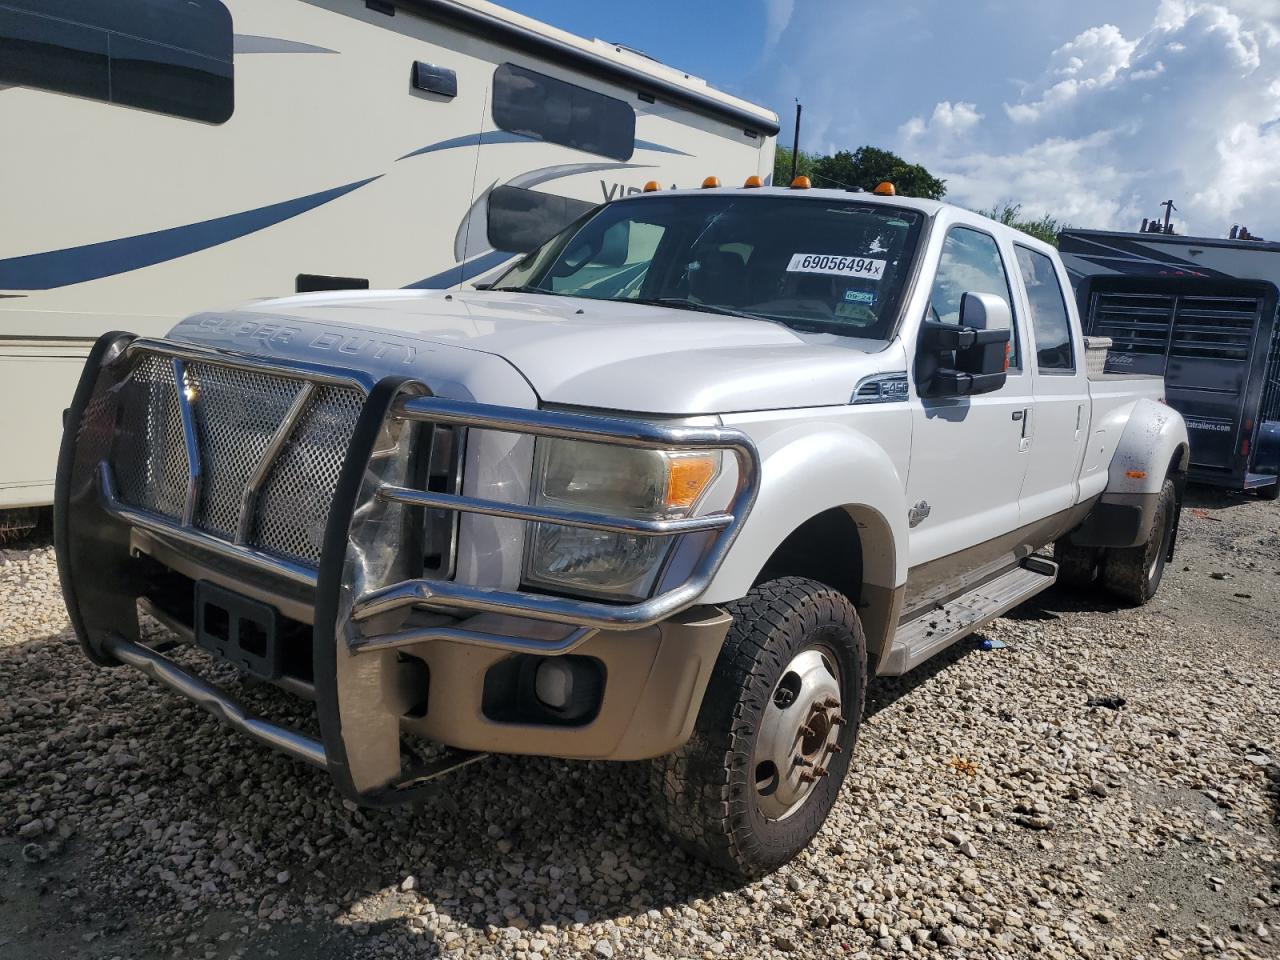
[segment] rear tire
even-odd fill
[[[1260,500],[1273,502],[1280,498],[1280,481],[1264,487],[1258,488],[1257,493]]]
[[[1053,561],[1058,565],[1058,582],[1068,588],[1082,590],[1092,587],[1098,578],[1103,551],[1095,547],[1083,547],[1071,544],[1065,536],[1054,543]]]
[[[1161,489],[1155,516],[1146,542],[1131,548],[1115,548],[1105,551],[1101,575],[1103,584],[1110,592],[1133,606],[1145,605],[1155,594],[1162,580],[1167,558],[1169,543],[1176,525],[1178,505],[1174,481],[1166,477]]]
[[[744,598],[726,607],[735,618],[712,673],[690,741],[674,753],[652,761],[652,781],[659,815],[669,833],[693,855],[738,878],[751,880],[790,862],[811,840],[828,816],[846,776],[864,705],[866,678],[865,638],[856,611],[843,593],[813,580],[783,577],[757,586]]]

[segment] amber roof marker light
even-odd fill
[[[652,180],[647,182],[646,182],[643,188],[643,192],[653,192],[660,191],[662,188],[661,184],[657,181]]]
[[[746,188],[758,188],[763,187],[763,179],[758,175],[752,175],[747,177],[743,185]]]
[[[896,196],[896,190],[893,184],[888,181],[881,181],[874,189],[874,194],[882,196]]]
[[[719,178],[715,176],[708,176],[703,181],[701,186],[705,189],[712,188],[719,188],[721,185]]]
[[[811,184],[810,180],[807,176],[801,175],[794,178],[790,185],[790,189],[801,189],[806,190],[811,188]]]

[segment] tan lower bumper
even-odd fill
[[[486,671],[511,653],[458,642],[434,641],[404,650],[428,663],[431,676],[427,715],[401,721],[408,730],[428,739],[462,749],[485,752],[538,755],[585,759],[638,760],[664,755],[680,747],[689,737],[711,673],[732,618],[722,611],[703,606],[639,631],[600,632],[574,650],[574,654],[597,658],[606,667],[602,705],[594,719],[577,727],[494,722],[481,711]]]

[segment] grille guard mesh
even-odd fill
[[[189,408],[194,431],[197,482],[190,526],[229,543],[246,543],[262,552],[312,567],[319,566],[325,524],[339,473],[365,396],[356,388],[324,385],[305,396],[308,380],[193,360],[178,365],[158,353],[143,353],[117,388],[118,415],[114,443],[105,459],[114,474],[121,503],[183,523],[191,477],[182,412],[184,401]],[[246,497],[256,477],[261,486]]]

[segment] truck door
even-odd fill
[[[1025,420],[1029,442],[1027,470],[1020,498],[1022,524],[1033,523],[1068,509],[1077,500],[1077,481],[1089,431],[1091,407],[1079,325],[1069,307],[1065,291],[1069,289],[1062,266],[1048,255],[1015,243],[1014,252],[1031,331],[1026,365],[1032,377],[1033,399]]]
[[[1023,432],[1025,413],[1031,406],[1031,378],[1025,369],[1020,345],[1026,342],[1023,317],[1013,294],[1006,261],[994,236],[974,227],[953,225],[944,239],[939,267],[932,287],[928,315],[943,322],[958,323],[961,299],[966,292],[997,294],[1011,304],[1014,330],[1008,380],[1000,390],[968,398],[913,398],[912,450],[907,486],[910,532],[909,604],[915,605],[960,588],[956,577],[975,572],[1007,551],[1007,535],[1019,528],[1019,499],[1028,460]]]

